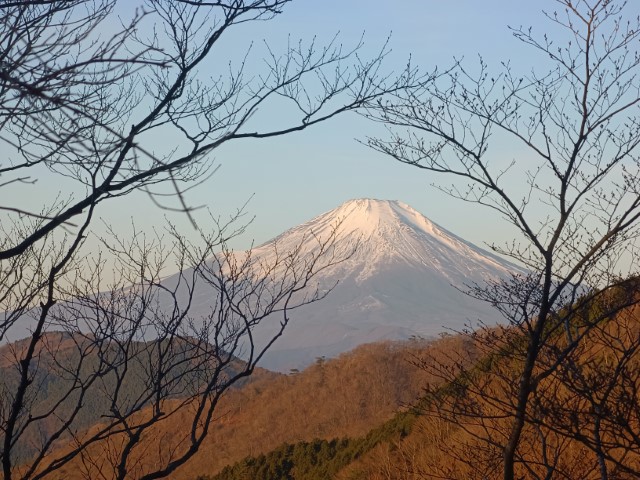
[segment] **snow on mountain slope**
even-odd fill
[[[252,255],[253,260],[269,265],[274,261],[274,244],[279,252],[291,251],[302,243],[305,250],[318,248],[318,239],[325,239],[340,223],[336,248],[341,252],[354,252],[347,260],[324,270],[315,280],[323,289],[338,284],[326,299],[290,312],[291,321],[282,337],[277,340],[265,357],[261,365],[267,368],[281,370],[303,367],[321,356],[333,356],[364,343],[388,339],[403,339],[413,335],[432,336],[444,331],[460,329],[480,319],[489,324],[498,322],[497,313],[488,305],[465,295],[459,290],[472,283],[483,283],[486,279],[502,277],[519,268],[449,232],[402,202],[367,199],[359,199],[350,201],[306,223],[288,230],[276,238],[254,249]],[[206,294],[194,306],[194,310],[205,309]]]
[[[348,202],[306,223],[291,229],[255,250],[255,256],[268,255],[273,242],[277,242],[282,250],[294,248],[306,233],[312,232],[320,238],[326,238],[337,223],[342,220],[339,231],[341,248],[357,247],[355,254],[346,264],[336,268],[359,270],[358,281],[364,281],[386,265],[395,262],[402,262],[408,265],[420,266],[438,273],[459,287],[471,280],[483,280],[489,271],[493,275],[503,275],[516,268],[492,254],[469,243],[442,228],[408,205],[398,201],[387,201],[368,199],[356,199]],[[308,238],[308,248],[313,248],[313,239]]]

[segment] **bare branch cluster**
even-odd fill
[[[470,371],[461,376],[454,370],[442,372],[461,392],[448,399],[445,415],[467,428],[478,441],[464,453],[473,456],[486,449],[487,470],[477,478],[495,478],[501,471],[504,478],[586,478],[568,473],[563,477],[556,467],[561,445],[545,437],[534,445],[543,445],[544,454],[535,458],[548,469],[544,473],[527,460],[533,448],[530,437],[561,423],[546,416],[550,397],[557,403],[567,402],[545,382],[548,377],[580,375],[566,371],[578,364],[577,353],[605,337],[605,325],[619,308],[614,304],[577,329],[580,308],[593,303],[610,288],[621,284],[621,277],[638,275],[637,244],[640,213],[640,115],[640,20],[629,13],[629,4],[604,0],[557,0],[557,12],[546,13],[549,20],[566,34],[562,42],[523,28],[512,29],[512,34],[551,64],[550,70],[521,75],[507,62],[499,72],[493,72],[482,58],[476,70],[461,62],[420,89],[371,102],[366,115],[389,126],[389,138],[369,138],[369,146],[401,162],[451,180],[451,185],[435,180],[436,187],[455,198],[493,209],[519,232],[519,239],[504,246],[492,245],[492,249],[523,264],[531,273],[493,284],[472,286],[469,293],[496,306],[512,327],[511,333],[488,330],[480,335],[483,344],[505,354],[505,378],[491,380]],[[634,462],[613,448],[601,460],[601,478],[607,478],[607,468],[624,469]],[[627,381],[626,360],[618,362],[626,374],[614,373],[615,391]],[[593,417],[576,418],[573,431],[592,428]],[[603,444],[593,438],[583,444],[602,456]],[[513,149],[512,160],[505,162],[505,144]],[[619,357],[631,357],[635,347],[630,346]],[[558,334],[564,338],[560,348]]]
[[[386,44],[369,60],[359,54],[362,43],[346,49],[335,39],[327,45],[290,41],[283,53],[267,45],[265,57],[254,61],[251,50],[236,62],[226,59],[228,33],[237,25],[274,19],[291,0],[148,0],[134,4],[115,0],[28,0],[0,2],[0,312],[0,341],[7,342],[26,335],[26,340],[0,347],[0,458],[3,478],[37,479],[60,474],[80,460],[87,478],[164,478],[194,455],[210,429],[218,401],[225,391],[252,373],[264,353],[281,334],[296,307],[322,299],[329,291],[314,284],[315,275],[349,255],[334,248],[338,226],[328,238],[312,238],[313,252],[300,246],[289,252],[274,251],[268,263],[230,251],[226,242],[244,227],[230,224],[193,225],[201,237],[196,243],[169,225],[165,236],[147,237],[134,230],[128,240],[114,234],[103,240],[102,252],[86,252],[86,238],[94,233],[93,222],[105,202],[138,191],[146,192],[159,207],[191,213],[185,194],[214,171],[210,154],[226,143],[247,139],[263,139],[300,131],[391,93],[426,82],[411,65],[398,75],[382,73]],[[177,418],[186,426],[183,438],[162,442],[159,462],[149,462],[145,449],[160,424]],[[46,199],[38,186],[58,180],[71,187],[68,194]],[[211,300],[205,316],[192,312],[196,297]],[[281,122],[261,121],[274,109],[289,112]],[[36,208],[23,204],[26,196],[43,201]],[[169,267],[177,272],[172,283],[162,277]],[[172,139],[172,145],[156,141],[159,137]]]

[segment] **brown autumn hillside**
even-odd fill
[[[524,434],[524,441],[518,452],[516,478],[527,479],[542,478],[576,480],[630,480],[640,478],[640,307],[634,305],[609,318],[582,338],[577,349],[538,385],[534,395],[535,409],[530,414]],[[453,387],[442,389],[425,404],[409,435],[380,445],[341,471],[335,480],[412,480],[435,478],[474,480],[501,478],[501,444],[508,433],[507,412],[512,404],[518,354],[494,352],[489,362],[486,356],[470,376]],[[548,368],[558,359],[553,356],[567,340],[559,335],[555,344],[550,345],[538,370]],[[576,336],[584,326],[576,324],[574,328]],[[433,370],[426,363],[425,370]]]
[[[399,410],[417,399],[430,376],[410,363],[427,350],[444,361],[450,351],[471,348],[460,338],[451,336],[435,341],[416,340],[365,345],[336,359],[318,359],[316,363],[302,372],[260,379],[226,395],[221,403],[210,435],[194,458],[171,476],[177,479],[192,479],[200,475],[209,475],[249,455],[265,453],[286,442],[291,443],[318,438],[326,439],[361,435],[390,418]],[[117,440],[112,439],[108,444],[100,444],[89,450],[85,456],[50,478],[110,478],[110,461],[118,447]],[[163,428],[147,436],[144,460],[140,459],[137,472],[131,472],[131,478],[141,474],[148,462],[152,464],[156,455],[173,455],[180,446],[181,433],[190,422],[186,414],[172,418]],[[63,447],[58,453],[65,453]]]
[[[249,456],[265,454],[284,445],[316,439],[362,438],[411,404],[421,413],[413,419],[408,435],[390,436],[365,452],[332,477],[338,480],[414,480],[426,478],[472,479],[499,478],[501,444],[504,440],[524,345],[516,327],[501,327],[474,333],[448,336],[432,342],[421,340],[366,345],[332,360],[321,359],[303,372],[263,377],[225,396],[212,423],[212,432],[196,456],[171,476],[177,479],[211,478],[224,467]],[[521,478],[601,479],[603,467],[609,479],[633,479],[640,470],[640,307],[633,305],[597,322],[597,328],[586,329],[591,317],[599,315],[602,305],[595,303],[577,312],[572,325],[567,326],[579,340],[577,348],[538,385],[535,394],[536,409],[531,413],[518,456],[518,471]],[[149,434],[130,478],[137,478],[159,458],[177,454],[190,417],[185,412]],[[96,445],[82,458],[50,478],[111,478],[111,459],[119,457],[119,441],[113,437],[110,442]],[[567,340],[563,332],[547,345],[537,369],[542,370],[554,365]],[[616,299],[604,297],[601,301],[612,303]]]
[[[393,419],[356,438],[286,444],[264,455],[245,458],[217,475],[203,475],[202,480],[354,480],[501,479],[503,446],[508,434],[525,344],[520,326],[514,325],[460,335],[454,341],[465,348],[423,350],[417,363],[428,379],[449,378],[449,382],[431,383],[409,413],[395,415]],[[640,332],[639,284],[636,278],[630,280],[587,296],[562,310],[570,313],[571,321],[567,324],[559,314],[557,327],[550,330],[534,374],[540,379],[532,393],[532,407],[527,413],[523,439],[516,452],[516,479],[627,480],[640,478]],[[461,363],[444,361],[442,354]]]
[[[13,459],[18,463],[26,463],[41,451],[41,446],[63,427],[64,418],[74,418],[55,444],[63,446],[70,441],[72,432],[82,432],[98,422],[109,413],[110,400],[109,391],[115,388],[114,371],[101,377],[92,388],[87,388],[82,400],[83,407],[74,414],[78,399],[78,388],[74,386],[80,379],[87,377],[93,369],[97,369],[99,352],[93,345],[91,338],[83,335],[55,331],[45,333],[36,348],[34,355],[37,360],[37,368],[33,369],[30,380],[35,392],[29,400],[32,404],[31,417],[41,417],[39,423],[26,426],[13,450]],[[30,338],[0,346],[0,377],[3,381],[0,402],[11,402],[14,385],[18,382],[19,372],[16,365],[29,347]],[[128,366],[129,375],[121,381],[119,387],[124,396],[135,397],[144,378],[144,365],[131,361]],[[257,368],[250,378],[240,380],[233,388],[266,378],[279,377],[276,373]],[[229,374],[243,367],[243,361],[234,359],[228,367]],[[143,350],[151,343],[135,342],[131,347]],[[73,368],[77,366],[81,369],[77,373]],[[189,382],[190,378],[185,378],[184,383]]]

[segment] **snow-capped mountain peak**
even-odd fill
[[[291,248],[303,241],[303,236],[313,233],[314,238],[326,238],[338,227],[339,244],[346,252],[351,248],[356,251],[346,263],[336,267],[341,272],[357,270],[356,281],[363,281],[390,264],[401,262],[411,265],[419,265],[436,271],[458,287],[471,282],[480,281],[490,272],[490,276],[501,276],[516,268],[494,255],[467,242],[441,227],[405,203],[393,200],[355,199],[346,202],[338,207],[286,232],[258,249],[267,252],[275,241],[281,248]],[[311,238],[306,248],[313,248]]]

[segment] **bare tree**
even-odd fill
[[[304,251],[275,252],[272,265],[260,265],[250,255],[241,259],[225,246],[237,226],[196,226],[185,193],[214,170],[209,155],[224,144],[245,139],[263,139],[300,131],[395,91],[424,83],[412,66],[398,76],[380,73],[387,46],[369,61],[357,54],[361,44],[347,50],[337,43],[291,42],[281,55],[268,47],[266,57],[252,63],[250,53],[228,66],[220,51],[229,31],[239,24],[274,19],[290,0],[210,1],[150,0],[134,5],[114,0],[25,0],[0,2],[0,139],[3,155],[0,162],[1,214],[0,265],[0,342],[13,338],[28,325],[29,338],[5,349],[1,362],[6,374],[0,390],[0,456],[4,478],[39,478],[62,471],[71,462],[82,458],[89,477],[97,473],[115,478],[159,478],[167,476],[195,453],[208,432],[218,400],[229,387],[252,372],[260,358],[286,326],[291,308],[321,299],[327,293],[313,288],[314,274],[338,260],[332,238],[318,240],[315,255]],[[203,240],[195,246],[172,228],[168,248],[134,233],[132,240],[108,238],[101,254],[86,251],[86,239],[94,230],[94,219],[104,203],[135,191],[144,191],[161,208],[179,210],[189,217]],[[179,443],[164,442],[160,462],[150,463],[145,454],[151,432],[160,422],[183,414],[189,427]],[[37,181],[57,178],[72,186],[68,197],[44,198],[40,207],[26,208],[19,199],[37,188]],[[213,309],[203,318],[194,318],[189,312],[199,284],[207,286]],[[279,127],[262,126],[257,119],[273,103],[293,113]],[[281,317],[266,343],[258,344],[254,330],[277,313]],[[180,280],[171,287],[162,282],[160,276],[173,256]],[[153,140],[159,135],[172,136],[174,145],[164,149]],[[207,78],[205,66],[213,61],[221,75]],[[92,414],[102,416],[100,425],[84,431]],[[97,444],[111,445],[104,457],[94,455]]]
[[[81,458],[86,470],[86,478],[163,478],[191,458],[208,433],[218,401],[228,388],[252,373],[263,354],[282,333],[294,308],[323,298],[327,292],[313,287],[312,277],[345,256],[334,247],[335,237],[319,240],[313,253],[299,249],[281,254],[267,265],[254,260],[249,253],[240,255],[227,249],[222,241],[224,230],[204,239],[198,247],[173,230],[171,248],[164,247],[159,239],[149,240],[140,233],[127,242],[115,240],[107,246],[118,255],[117,281],[104,291],[103,262],[98,261],[77,271],[74,280],[61,289],[69,300],[59,302],[48,311],[48,326],[56,333],[43,333],[34,348],[31,338],[5,348],[5,378],[2,422],[7,462],[21,458],[23,466],[8,472],[18,478],[43,478],[72,461],[76,469]],[[182,427],[169,439],[163,439],[161,454],[147,458],[158,427],[175,421]],[[209,313],[202,316],[190,313],[195,296],[206,293],[212,303]],[[160,276],[173,250],[179,271],[169,282]],[[275,332],[266,337],[257,331],[275,314],[281,314],[275,322]],[[28,358],[32,367],[25,374],[20,366]],[[28,314],[43,315],[38,308]]]
[[[542,421],[532,418],[539,430],[548,430],[550,435],[566,440],[567,444],[579,445],[586,451],[584,457],[593,463],[589,478],[604,480],[612,478],[637,477],[640,473],[640,444],[637,437],[639,404],[637,398],[640,369],[638,367],[639,329],[640,325],[637,308],[638,292],[637,279],[633,279],[609,291],[576,315],[579,323],[598,323],[588,330],[587,338],[578,344],[545,381],[545,390],[536,401],[544,417]],[[556,344],[550,352],[542,358],[543,368],[549,369],[549,363],[557,361],[557,353],[563,344]],[[604,313],[606,318],[599,317]]]
[[[401,162],[453,180],[449,187],[436,180],[437,187],[455,198],[490,208],[515,227],[520,237],[504,246],[492,245],[493,249],[525,266],[532,273],[486,286],[473,286],[469,293],[495,305],[513,328],[471,333],[492,352],[484,367],[501,356],[503,373],[492,379],[478,374],[478,369],[461,375],[441,371],[459,390],[441,413],[462,424],[477,441],[473,455],[480,455],[484,444],[486,473],[490,477],[501,471],[504,478],[551,478],[556,460],[539,453],[546,471],[542,473],[529,459],[530,436],[538,436],[536,445],[549,445],[536,429],[544,415],[538,410],[546,379],[566,367],[573,352],[591,338],[589,334],[620,308],[619,304],[580,323],[578,312],[607,295],[623,276],[637,274],[636,250],[640,212],[640,188],[638,146],[640,142],[639,21],[626,3],[604,0],[557,0],[557,11],[546,12],[547,19],[566,36],[559,39],[536,35],[531,29],[512,28],[513,35],[552,64],[549,70],[519,75],[506,62],[504,70],[493,73],[481,59],[477,72],[458,62],[453,70],[418,91],[402,92],[393,99],[370,103],[368,116],[389,125],[391,139],[370,138],[369,146]],[[518,158],[506,164],[495,149],[503,142],[516,146]],[[626,305],[637,301],[633,296]]]

